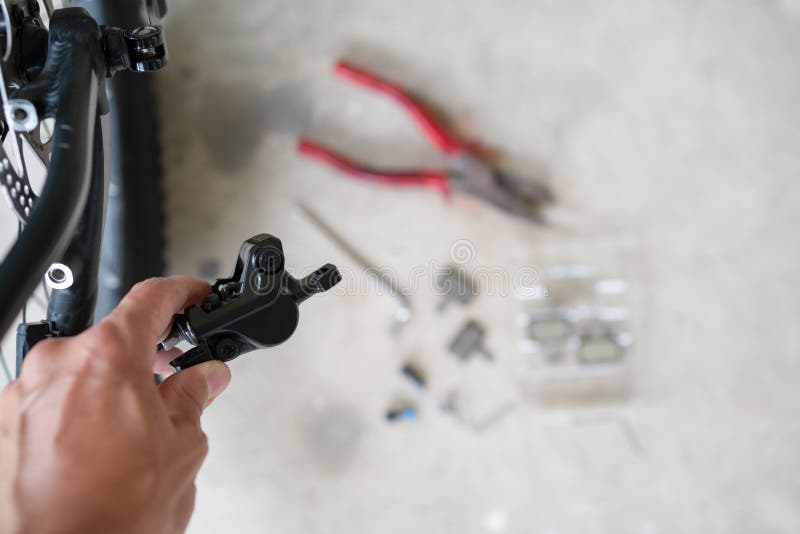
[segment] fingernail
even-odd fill
[[[209,362],[205,371],[205,377],[208,390],[209,402],[212,400],[224,391],[228,385],[231,379],[231,375],[230,370],[227,365],[221,362]]]

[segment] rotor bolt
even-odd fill
[[[6,104],[7,108],[6,112],[10,119],[11,123],[11,127],[14,131],[21,132],[29,132],[35,129],[39,125],[39,120],[36,108],[30,101],[22,99],[11,99]]]

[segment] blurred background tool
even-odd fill
[[[477,294],[477,288],[472,279],[465,270],[455,266],[448,266],[441,270],[436,281],[436,289],[442,292],[441,299],[436,309],[439,313],[443,313],[451,302],[455,302],[464,306],[468,305]]]
[[[480,416],[468,413],[470,411],[469,407],[465,407],[464,397],[463,392],[457,389],[452,389],[446,393],[443,402],[439,405],[440,411],[453,417],[455,420],[469,428],[475,434],[481,434],[487,431],[510,416],[515,410],[515,405],[511,402],[505,402],[498,406],[490,410],[487,414]]]
[[[514,405],[510,403],[504,403],[493,411],[487,416],[472,426],[472,430],[477,434],[480,434],[488,430],[505,419],[513,413],[515,409]]]
[[[482,354],[487,360],[491,361],[493,357],[491,353],[485,346],[485,339],[486,333],[484,328],[476,321],[470,319],[462,328],[450,344],[450,350],[463,360],[470,358],[473,354],[478,353]]]
[[[401,371],[402,375],[406,377],[415,387],[421,390],[425,389],[426,385],[426,378],[424,372],[420,368],[420,367],[411,362],[407,362],[402,366]]]
[[[541,210],[544,205],[552,201],[552,195],[540,185],[513,178],[496,168],[478,153],[475,146],[462,142],[450,133],[431,113],[399,86],[341,60],[335,67],[335,73],[342,78],[364,87],[389,96],[402,106],[416,122],[432,145],[448,158],[448,168],[444,170],[427,169],[396,171],[378,170],[361,165],[325,147],[306,138],[301,138],[298,144],[298,151],[304,155],[326,163],[355,178],[391,186],[417,186],[435,189],[447,197],[454,190],[473,195],[503,211],[537,223],[543,222]]]
[[[388,296],[396,302],[397,306],[394,315],[394,321],[390,328],[390,334],[395,335],[411,320],[411,307],[408,298],[403,295],[392,279],[380,269],[373,265],[329,225],[308,207],[300,203],[296,203],[297,212],[301,215],[312,225],[332,241],[354,262],[363,269],[365,274],[375,281],[380,294]]]
[[[410,405],[401,406],[392,408],[386,411],[385,416],[386,420],[391,422],[408,421],[416,421],[418,418],[418,410]]]
[[[571,257],[573,261],[556,263],[542,270],[542,276],[534,285],[518,287],[516,295],[522,310],[518,317],[523,336],[518,344],[519,362],[518,376],[530,393],[550,403],[569,404],[601,403],[627,398],[632,389],[632,361],[635,357],[633,330],[641,289],[629,281],[628,275],[636,270],[635,255],[629,245],[618,239],[596,237],[592,239],[563,240],[550,251],[551,256]],[[589,254],[593,261],[574,261],[578,257]]]

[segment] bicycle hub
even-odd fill
[[[198,306],[192,306],[182,314],[176,315],[169,336],[159,345],[158,350],[169,350],[182,340],[196,346],[169,363],[177,371],[210,360],[228,361],[251,351],[278,345],[287,340],[296,329],[299,318],[299,304],[313,295],[327,291],[341,281],[341,275],[334,265],[326,264],[299,281],[285,270],[285,260],[281,242],[277,237],[267,234],[259,234],[245,241],[240,248],[233,277],[218,280],[213,284],[212,293]]]

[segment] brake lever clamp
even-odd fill
[[[334,265],[326,264],[299,281],[285,270],[285,260],[281,242],[277,237],[267,234],[259,234],[245,241],[240,248],[235,271],[231,278],[219,279],[213,284],[212,292],[200,305],[187,308],[183,314],[176,315],[170,333],[158,347],[159,351],[170,349],[183,340],[195,346],[169,363],[177,371],[211,360],[228,361],[254,350],[278,345],[289,339],[296,329],[299,318],[299,304],[313,295],[325,292],[341,282],[341,275]]]

